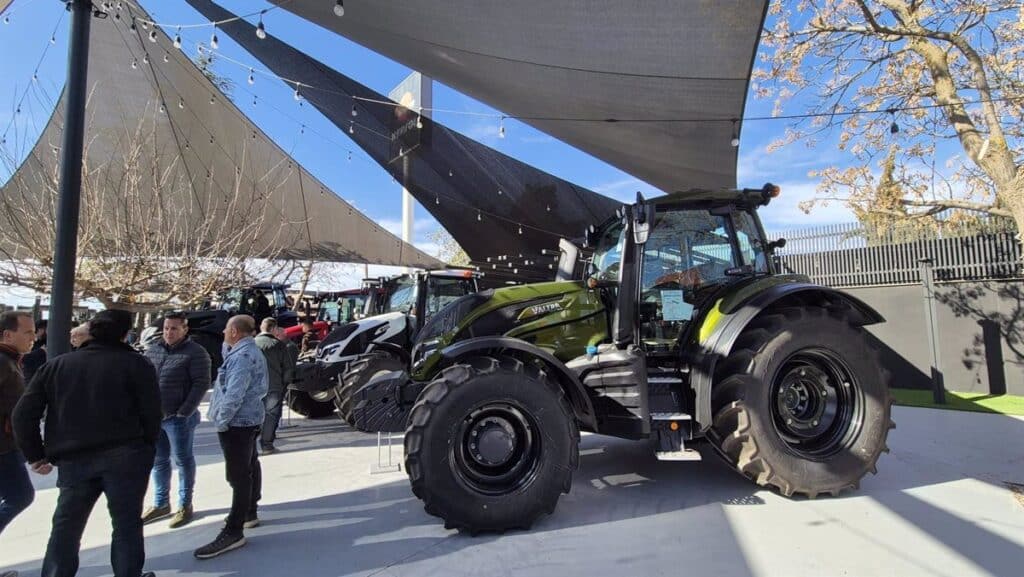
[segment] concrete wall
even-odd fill
[[[941,357],[940,366],[947,390],[998,394],[1005,393],[1024,395],[1024,283],[1017,281],[943,283],[936,286],[936,304]],[[883,361],[893,374],[894,385],[898,387],[927,389],[931,387],[929,347],[922,286],[909,286],[853,288],[844,290],[874,307],[886,318],[888,322],[870,328],[883,350]]]

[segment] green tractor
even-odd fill
[[[576,246],[564,241],[558,281],[511,287],[464,296],[437,313],[418,334],[408,370],[379,374],[357,392],[354,418],[361,431],[404,431],[405,464],[413,491],[446,526],[474,533],[529,527],[540,515],[553,511],[561,494],[569,491],[577,464],[580,430],[629,439],[650,439],[660,460],[698,460],[693,444],[703,439],[737,472],[786,496],[832,494],[857,487],[864,474],[873,472],[892,426],[888,377],[865,326],[884,321],[875,310],[847,294],[811,283],[806,276],[775,274],[771,253],[785,241],[768,242],[756,212],[780,192],[768,184],[762,189],[681,192],[623,207],[613,218],[586,233],[591,259],[581,261]]]

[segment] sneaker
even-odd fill
[[[277,452],[277,449],[272,445],[261,445],[261,454],[266,455],[272,454]]]
[[[161,507],[149,507],[144,513],[142,517],[143,524],[147,524],[162,519],[166,518],[171,516],[171,508],[169,504]]]
[[[193,506],[189,505],[179,509],[175,514],[169,525],[171,529],[182,527],[192,522],[194,518]]]
[[[215,557],[232,550],[240,548],[246,544],[246,539],[241,533],[231,534],[226,529],[221,531],[215,540],[207,545],[195,550],[194,555],[197,559],[209,559]]]

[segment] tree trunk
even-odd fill
[[[293,311],[300,312],[302,305],[304,294],[313,270],[314,261],[310,261],[304,269],[302,281],[299,292],[296,298],[293,307]]]
[[[1021,252],[1022,260],[1024,260],[1024,169],[1018,171],[1018,175],[1004,186],[997,188],[997,197],[1001,205],[1002,205],[1011,212],[1016,225],[1018,242],[1021,248]]]

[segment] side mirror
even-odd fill
[[[785,238],[780,238],[775,240],[768,243],[767,248],[768,252],[774,252],[778,249],[784,248],[786,246],[787,242]]]

